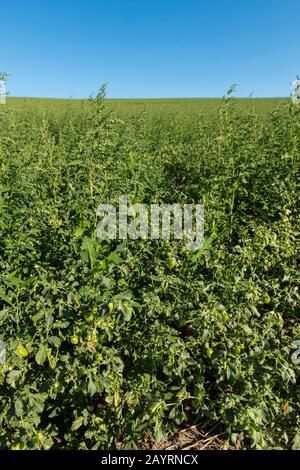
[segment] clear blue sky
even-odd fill
[[[102,83],[109,81],[108,96],[114,98],[149,97],[219,97],[233,83],[239,83],[239,96],[247,96],[253,91],[255,96],[289,96],[289,83],[300,73],[299,28],[299,0],[105,0],[11,0],[1,4],[1,37],[0,70],[10,71],[13,75],[9,81],[9,88],[13,96],[66,97],[86,97],[97,90]]]

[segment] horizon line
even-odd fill
[[[191,97],[138,97],[114,97],[114,98],[106,96],[105,98],[110,101],[117,100],[179,100],[200,100],[209,99],[216,100],[216,99],[220,100],[225,99],[226,95],[224,96],[215,96],[203,97],[199,96]],[[90,99],[95,97],[97,95],[92,95],[88,97],[75,98],[71,96],[69,97],[55,97],[39,96],[41,97],[33,96],[13,96],[9,95],[11,96],[7,96],[7,99],[35,99],[58,100],[81,101],[86,101]],[[231,98],[238,99],[246,99],[250,100],[261,99],[289,99],[291,96],[258,96],[254,97],[246,96],[231,96]]]

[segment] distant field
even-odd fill
[[[120,116],[128,115],[132,115],[143,110],[148,114],[158,115],[157,114],[173,112],[193,116],[200,113],[207,115],[215,115],[222,102],[222,98],[175,98],[173,99],[108,99],[107,102]],[[31,109],[32,107],[43,108],[49,110],[64,111],[68,108],[79,110],[85,106],[86,100],[66,99],[36,98],[19,98],[9,97],[7,105],[25,108],[27,107]],[[257,115],[264,115],[274,110],[278,105],[290,102],[289,98],[236,98],[236,106],[244,111],[249,111],[253,110]]]

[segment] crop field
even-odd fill
[[[106,100],[103,89],[95,98],[84,101],[9,98],[6,105],[0,107],[0,321],[0,449],[138,449],[155,442],[157,446],[184,428],[207,422],[221,434],[222,448],[273,449],[300,448],[299,385],[299,275],[299,202],[300,108],[286,99],[235,99],[227,95],[224,99],[140,100]],[[117,204],[120,195],[126,195],[132,203],[157,204],[205,204],[205,239],[198,249],[190,251],[182,240],[101,240],[96,236],[98,204]]]
[[[160,115],[174,117],[175,114],[185,120],[205,116],[206,122],[209,118],[216,117],[223,99],[215,98],[187,98],[185,99],[107,99],[106,103],[108,108],[113,111],[121,118],[129,117],[137,113],[142,112],[148,116],[156,117]],[[86,106],[88,100],[33,98],[21,98],[7,97],[7,107],[12,108],[16,111],[20,109],[29,111],[33,108],[41,112],[46,111],[53,111],[57,114],[64,114],[68,108],[75,112],[81,112]],[[264,116],[275,110],[277,106],[290,103],[290,99],[286,98],[236,98],[236,108],[241,111],[254,111],[257,116]]]

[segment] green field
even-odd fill
[[[185,427],[208,421],[222,433],[222,446],[262,449],[300,448],[299,419],[299,365],[292,358],[294,341],[299,340],[299,194],[300,110],[287,99],[231,99],[107,100],[101,95],[91,101],[10,98],[0,109],[0,341],[6,348],[6,357],[0,361],[0,449],[102,449],[139,448],[151,440],[158,443]],[[96,210],[100,203],[118,204],[119,195],[127,195],[132,203],[203,203],[205,208],[205,240],[197,250],[188,250],[183,240],[101,240],[95,235],[98,219]]]
[[[216,98],[195,98],[177,99],[107,99],[107,106],[122,116],[132,115],[138,112],[144,111],[151,115],[155,115],[163,113],[171,113],[175,112],[181,115],[197,116],[202,113],[206,116],[215,115],[219,109],[222,99]],[[8,97],[7,102],[8,106],[16,108],[29,109],[49,110],[57,112],[63,112],[68,108],[80,111],[85,105],[87,100],[73,99],[29,98],[18,98]],[[263,115],[274,110],[279,105],[289,103],[290,99],[286,98],[240,98],[236,100],[237,108],[242,111],[249,110],[253,110],[259,115]]]

